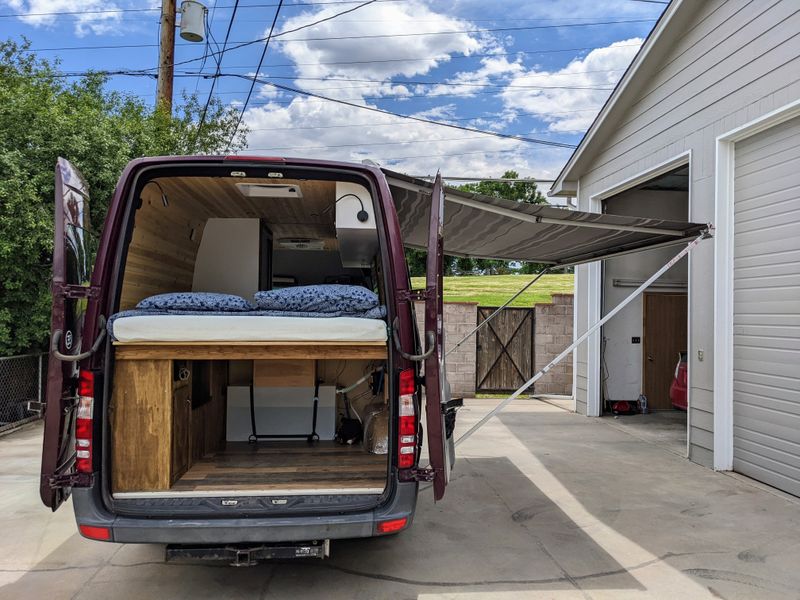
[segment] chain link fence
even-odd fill
[[[8,357],[0,357],[0,435],[16,428],[23,424],[41,418],[37,414],[27,410],[27,402],[32,401],[43,402],[47,371],[47,354],[31,354]]]

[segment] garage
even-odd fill
[[[800,183],[796,174],[800,171],[800,116],[735,143],[734,187],[733,286],[733,468],[738,472],[796,495],[800,495],[800,334]]]

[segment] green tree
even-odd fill
[[[57,157],[62,156],[74,163],[86,176],[92,197],[91,218],[95,232],[100,230],[115,185],[123,166],[133,158],[150,155],[218,153],[242,148],[246,131],[239,132],[228,149],[237,118],[236,111],[216,101],[211,103],[204,128],[196,140],[198,116],[202,108],[195,97],[185,98],[179,114],[175,117],[151,108],[135,97],[107,90],[106,78],[96,73],[71,82],[57,73],[58,65],[39,58],[29,51],[29,44],[10,41],[0,42],[0,354],[13,354],[43,348],[49,327],[49,287],[53,229],[54,168]]]
[[[535,204],[548,204],[545,196],[539,191],[536,183],[533,179],[522,181],[483,181],[461,185],[457,188],[462,191],[480,194],[520,202]],[[474,268],[486,274],[506,274],[511,272],[508,261],[483,259],[473,259]],[[537,263],[522,263],[521,272],[526,273],[536,272],[543,266]],[[518,171],[508,170],[503,173],[500,179],[519,179]]]
[[[469,192],[478,193],[483,195],[532,204],[547,204],[545,196],[541,194],[534,180],[530,180],[507,182],[509,181],[483,181],[461,185],[457,188],[462,191]],[[503,172],[501,179],[520,179],[518,172],[511,170]]]

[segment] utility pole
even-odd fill
[[[156,103],[170,115],[172,111],[174,68],[176,13],[176,0],[162,0],[162,4],[160,24],[160,35],[159,58]]]

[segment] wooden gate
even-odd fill
[[[517,389],[534,374],[534,310],[530,308],[507,308],[502,311],[484,327],[478,331],[476,343],[476,391],[480,393],[511,392]],[[477,307],[477,320],[479,325],[497,309],[492,307]],[[529,388],[529,393],[533,392],[533,388]]]

